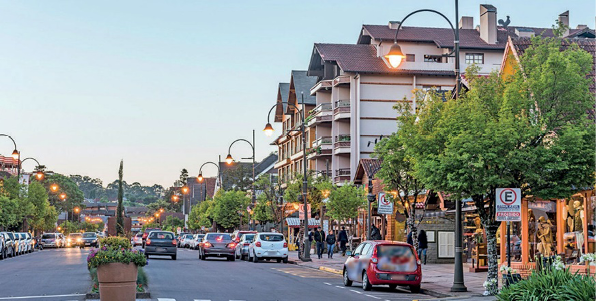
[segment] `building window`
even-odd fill
[[[454,240],[455,242],[454,232],[447,232],[439,231],[438,234],[438,258],[453,258],[455,257],[454,252]]]
[[[443,60],[442,56],[438,55],[424,55],[424,62],[442,63],[443,62],[442,58]]]
[[[484,64],[484,54],[482,53],[466,53],[465,58],[465,63],[468,64]]]
[[[415,54],[406,54],[406,62],[415,62]]]

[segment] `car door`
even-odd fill
[[[360,257],[364,248],[364,247],[368,245],[365,241],[359,245],[354,251],[351,256],[349,256],[345,264],[345,267],[347,272],[350,279],[354,281],[360,281],[359,278],[361,275],[360,271],[362,270],[360,264]]]
[[[362,272],[368,269],[369,264],[373,253],[374,245],[375,244],[369,243],[363,249],[362,254],[359,259],[360,264],[361,268],[359,272],[360,281],[362,281]]]

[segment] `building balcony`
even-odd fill
[[[280,158],[279,157],[278,162],[275,163],[274,168],[278,169],[290,163],[291,162],[289,157],[285,157],[287,158]]]
[[[351,141],[351,136],[347,134],[343,134],[341,135],[335,136],[334,150],[334,154],[346,153],[350,153]]]
[[[300,159],[304,154],[304,152],[300,149],[295,152],[290,156],[290,160],[293,161]]]
[[[331,148],[332,143],[333,145],[332,137],[330,136],[322,136],[315,140],[312,144],[313,148],[315,148],[320,146],[324,148],[326,147]]]
[[[321,123],[328,122],[332,122],[333,107],[331,103],[322,103],[309,112],[309,116],[305,120],[307,126],[310,127]]]
[[[332,177],[331,170],[327,171],[323,170],[318,170],[320,171],[315,171],[313,175],[314,178],[326,177],[330,178]]]
[[[338,183],[339,182],[350,181],[351,179],[351,175],[350,168],[340,168],[342,169],[337,169],[335,174],[334,181],[334,182]]]
[[[334,120],[342,119],[345,118],[350,118],[350,101],[348,100],[339,100],[334,103]]]
[[[332,149],[330,148],[326,149],[322,149],[320,145],[319,147],[313,148],[308,152],[307,153],[307,158],[309,159],[313,159],[319,157],[326,156],[330,156],[332,153]]]

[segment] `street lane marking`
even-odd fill
[[[362,292],[351,289],[350,291],[351,291],[358,294],[362,294]]]
[[[332,285],[332,284],[325,282],[323,283],[327,285]]]
[[[158,301],[176,301],[176,299],[170,298],[157,298]]]
[[[0,297],[0,300],[4,300],[23,299],[27,299],[46,298],[67,297],[84,296],[87,294],[65,294],[63,295],[54,295],[34,296],[30,296],[10,297]]]
[[[372,297],[370,298],[381,299],[379,297],[373,296],[374,295],[365,294],[365,296]]]
[[[194,299],[194,301],[212,301],[209,299]]]
[[[338,288],[344,289],[346,287],[340,286],[334,286]]]

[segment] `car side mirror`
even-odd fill
[[[346,251],[346,255],[350,257],[354,255],[353,254],[351,251]]]

